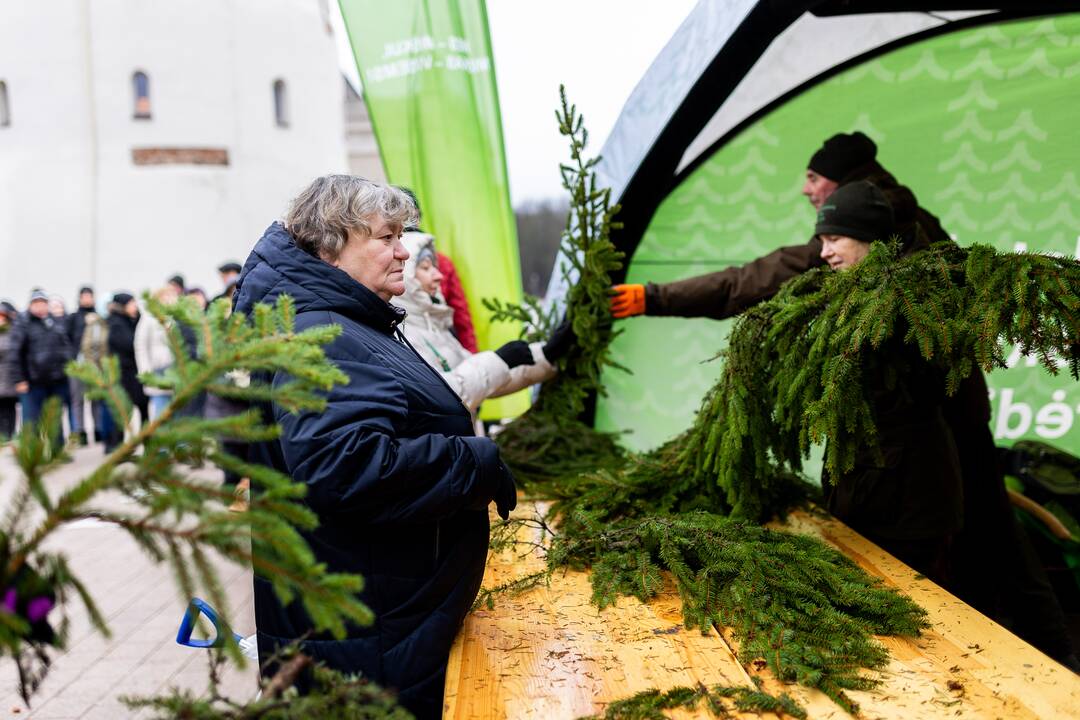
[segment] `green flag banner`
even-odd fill
[[[518,329],[507,324],[491,325],[480,303],[483,297],[519,302],[522,294],[515,224],[510,201],[497,90],[484,0],[340,0],[340,5],[363,86],[363,93],[388,181],[414,189],[423,211],[422,228],[436,237],[438,250],[452,257],[471,306],[479,349],[493,349],[517,336]],[[484,403],[481,416],[492,419],[518,415],[528,407],[526,392]]]

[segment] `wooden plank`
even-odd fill
[[[820,692],[778,682],[767,670],[743,669],[731,650],[738,647],[728,632],[704,634],[682,628],[679,598],[672,588],[647,605],[631,598],[621,599],[617,606],[600,612],[592,603],[587,573],[559,572],[548,587],[537,588],[515,598],[497,598],[495,609],[474,611],[467,619],[450,654],[446,684],[444,718],[453,719],[573,718],[602,711],[608,702],[648,689],[698,684],[750,685],[749,674],[760,676],[768,692],[792,694],[814,718],[850,717]],[[815,535],[829,542],[871,574],[909,594],[927,610],[933,627],[918,639],[880,638],[893,656],[876,691],[851,693],[867,718],[1080,718],[1080,678],[916,573],[840,523],[826,517],[802,512],[793,514],[782,529]],[[484,583],[489,588],[540,569],[544,563],[535,551],[523,556],[506,553],[490,557]],[[684,712],[672,717],[697,717]],[[528,503],[518,513],[528,514]]]
[[[591,603],[591,587],[586,573],[570,571],[555,574],[550,588],[540,587],[515,598],[498,598],[494,610],[481,609],[469,615],[450,655],[445,692],[445,718],[459,720],[470,718],[574,718],[602,710],[606,703],[647,689],[699,684],[750,685],[748,677],[718,634],[683,629],[678,595],[671,588],[647,606],[632,598],[621,599],[617,606],[600,611]],[[505,552],[489,558],[484,586],[493,586],[543,567],[543,562],[535,553],[522,558]],[[706,712],[699,715],[684,713],[674,717],[710,717]]]
[[[928,611],[931,628],[918,639],[878,638],[890,650],[891,662],[881,675],[882,683],[875,691],[852,693],[866,717],[911,718],[1080,718],[1080,677],[927,579],[920,579],[912,569],[835,519],[817,513],[795,512],[780,528],[813,535],[830,543],[872,575],[907,594]],[[807,691],[801,688],[792,696],[806,697]],[[775,690],[776,684],[765,683]]]

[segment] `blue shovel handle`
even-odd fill
[[[220,619],[216,611],[207,603],[199,598],[192,598],[186,610],[177,633],[176,642],[181,645],[197,648],[212,648],[224,646],[228,630]],[[215,636],[211,639],[201,640],[192,638],[191,636],[200,613],[206,616],[215,629]],[[237,642],[244,638],[233,631],[232,635]]]

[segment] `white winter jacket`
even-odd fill
[[[174,359],[168,340],[166,329],[155,317],[147,312],[143,312],[135,328],[134,339],[134,349],[137,368],[139,373],[153,373],[164,370],[173,365]],[[144,391],[148,396],[159,395],[168,395],[169,391],[144,385]]]
[[[534,361],[534,365],[523,365],[512,369],[491,350],[473,354],[463,347],[453,334],[453,311],[439,294],[434,298],[422,290],[415,274],[417,253],[423,246],[434,244],[434,237],[423,233],[409,232],[403,235],[403,242],[410,253],[404,271],[406,289],[403,295],[392,299],[392,303],[406,309],[407,315],[401,327],[403,334],[426,361],[442,373],[444,379],[474,415],[483,400],[508,394],[547,380],[555,375],[556,370],[543,355],[541,343],[532,343],[530,347]]]

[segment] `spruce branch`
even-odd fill
[[[150,713],[149,717],[167,720],[182,718],[193,720],[305,720],[312,718],[327,720],[412,720],[412,715],[398,705],[393,695],[363,677],[343,674],[327,668],[301,652],[299,641],[279,650],[262,665],[261,697],[249,702],[237,702],[221,692],[221,670],[228,657],[212,649],[208,654],[209,684],[206,692],[197,695],[187,690],[172,689],[167,694],[156,697],[122,697],[121,701],[132,710],[140,710]],[[295,687],[305,681],[310,689],[306,694],[299,694]]]
[[[565,311],[576,341],[569,352],[557,362],[558,376],[542,386],[536,402],[528,412],[503,430],[497,438],[503,455],[524,487],[623,463],[623,453],[612,434],[598,432],[579,421],[590,393],[603,393],[601,375],[606,367],[620,368],[611,356],[610,343],[618,334],[609,312],[610,273],[620,268],[624,254],[616,250],[610,239],[610,231],[622,226],[614,219],[620,207],[612,203],[609,188],[598,189],[594,171],[600,157],[585,158],[588,135],[581,115],[567,99],[564,87],[560,86],[560,110],[555,111],[560,133],[569,140],[571,162],[560,166],[563,184],[570,196],[570,207],[559,254],[565,261],[558,270],[569,288]],[[555,325],[555,307],[538,313],[536,301],[528,301],[515,311],[493,301],[487,306],[497,312],[492,320],[522,320],[538,314],[549,329]]]
[[[108,624],[63,554],[45,543],[63,527],[78,520],[92,519],[119,527],[155,561],[170,565],[182,600],[204,593],[218,607],[229,625],[229,606],[220,579],[216,557],[271,577],[277,594],[286,602],[298,598],[318,629],[343,638],[348,623],[370,624],[371,611],[357,599],[363,582],[356,576],[331,573],[315,559],[301,532],[315,527],[317,517],[302,503],[306,488],[272,469],[238,460],[220,449],[220,437],[256,442],[274,439],[280,431],[260,409],[273,402],[289,411],[318,410],[326,405],[325,391],[347,379],[326,357],[321,348],[341,331],[335,325],[295,332],[295,310],[291,299],[283,295],[274,306],[256,306],[251,318],[229,313],[228,302],[218,302],[203,314],[190,299],[168,306],[147,298],[148,311],[164,326],[177,362],[165,374],[142,377],[147,384],[172,391],[170,401],[156,418],[144,422],[94,469],[65,491],[50,495],[43,478],[68,458],[60,444],[60,404],[48,402],[39,423],[27,423],[13,444],[22,477],[0,528],[0,591],[22,597],[50,598],[56,606],[49,621],[35,624],[0,610],[0,649],[16,657],[23,682],[21,688],[26,701],[49,666],[49,649],[64,646],[73,601],[83,604],[97,632],[108,635]],[[129,424],[131,401],[122,389],[115,357],[100,364],[70,363],[67,371],[86,385],[88,398],[103,401],[126,428]],[[254,487],[248,511],[241,515],[225,510],[233,495],[201,479],[193,472],[209,463],[244,473]],[[183,407],[205,391],[251,402],[252,410],[217,421],[184,416]],[[110,492],[124,493],[135,505],[119,512],[100,502]],[[197,352],[191,355],[183,331],[186,327],[197,339]],[[224,645],[230,659],[243,663],[235,642]],[[236,384],[238,372],[251,381]]]
[[[667,716],[663,711],[679,709],[693,710],[703,705],[714,718],[732,718],[731,710],[759,713],[770,712],[781,718],[787,716],[802,720],[807,717],[807,712],[785,693],[775,697],[764,692],[758,688],[699,685],[695,687],[683,686],[661,691],[653,689],[640,692],[631,697],[609,703],[602,714],[580,720],[666,720]]]

